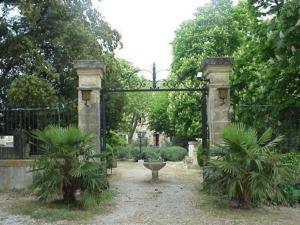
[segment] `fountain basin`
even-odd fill
[[[158,171],[163,168],[166,164],[165,162],[144,162],[143,165],[148,169],[152,171],[152,180],[154,181],[158,180]]]

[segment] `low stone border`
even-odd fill
[[[30,186],[32,182],[32,173],[28,172],[31,170],[31,165],[33,164],[34,160],[0,160],[0,189],[3,190],[13,190],[24,189]]]
[[[34,160],[25,159],[23,160],[0,160],[0,167],[29,167],[33,164]]]

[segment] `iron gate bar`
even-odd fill
[[[105,152],[106,150],[106,116],[105,109],[106,111],[105,102],[105,96],[104,89],[101,89],[100,94],[100,104],[101,102],[100,109],[100,148],[102,149],[101,151]]]
[[[209,147],[209,141],[208,143],[209,135],[208,123],[207,112],[207,101],[206,97],[208,94],[208,88],[206,85],[203,92],[202,91],[201,104],[201,112],[202,130],[202,144],[203,152],[204,150],[207,157],[208,157],[208,153]],[[208,158],[206,160],[204,160],[204,166],[207,166],[208,160]]]
[[[202,93],[201,102],[201,110],[202,132],[202,147],[204,151],[208,151],[209,147],[209,143],[208,141],[209,137],[209,133],[207,121],[207,102],[206,97],[208,94],[208,88],[205,84],[203,88],[162,88],[162,89],[155,87],[157,88],[143,89],[108,89],[102,88],[100,93],[101,103],[101,141],[101,148],[105,153],[106,147],[106,142],[105,138],[106,134],[106,125],[105,104],[105,99],[104,97],[106,93],[116,93],[137,92],[198,92],[198,91]]]
[[[152,88],[148,89],[103,89],[101,90],[105,93],[114,93],[131,92],[177,92],[175,91],[188,92],[199,91],[203,92],[206,91],[206,88],[175,88],[177,89],[171,88],[161,88],[163,89],[157,88],[154,89]]]

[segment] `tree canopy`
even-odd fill
[[[195,18],[185,22],[177,29],[174,41],[172,42],[173,52],[172,70],[170,78],[178,82],[185,87],[200,87],[201,83],[196,80],[196,75],[199,69],[200,64],[206,57],[213,56],[228,56],[233,54],[240,45],[244,38],[245,29],[248,25],[249,21],[247,14],[247,8],[245,3],[241,3],[237,6],[233,6],[231,1],[227,0],[216,0],[211,3],[199,8],[195,14]],[[171,93],[169,96],[169,104],[167,108],[168,116],[174,130],[173,134],[181,139],[190,140],[201,137],[201,110],[200,105],[201,93]]]
[[[98,11],[94,8],[91,0],[82,0],[78,1],[68,0],[64,1],[56,0],[21,0],[11,1],[5,0],[0,2],[0,81],[1,85],[0,90],[0,107],[9,107],[7,98],[8,90],[13,81],[24,74],[36,76],[47,81],[54,89],[58,97],[60,103],[65,103],[77,100],[77,86],[78,79],[75,71],[73,68],[73,60],[94,59],[102,61],[107,67],[104,85],[109,85],[116,87],[121,85],[119,74],[121,68],[118,61],[114,55],[114,50],[123,45],[120,41],[121,36],[117,31],[111,28]],[[107,104],[115,106],[113,107],[107,107],[107,119],[110,127],[115,129],[120,121],[124,105],[122,99],[118,99],[112,97],[107,99]],[[37,107],[40,105],[31,105],[31,107]]]
[[[56,93],[52,85],[45,79],[40,78],[36,76],[32,76],[24,75],[14,80],[11,85],[8,91],[8,102],[9,106],[16,108],[24,108],[37,107],[44,108],[48,107],[55,106],[58,100]]]
[[[122,116],[122,121],[120,124],[119,130],[126,133],[128,136],[128,140],[131,144],[133,136],[136,131],[137,126],[147,123],[150,105],[153,99],[151,93],[135,92],[130,92],[128,93],[117,93],[111,94],[118,98],[123,97],[124,104],[124,108]],[[138,72],[141,71],[130,63],[125,60],[120,60],[120,66],[122,67],[120,76],[121,78],[122,87],[126,89],[130,89],[137,88],[142,83],[147,86],[149,82],[143,77],[139,76]]]
[[[149,122],[149,127],[150,129],[160,133],[164,133],[167,135],[172,137],[174,134],[174,129],[169,117],[167,110],[170,103],[169,97],[169,93],[155,93],[155,94],[150,105],[149,114],[148,118],[150,123]]]
[[[173,59],[170,79],[176,80],[187,87],[200,85],[195,79],[201,63],[206,57],[229,56],[234,56],[234,66],[231,75],[231,94],[234,119],[256,127],[260,131],[266,129],[266,124],[271,123],[276,130],[284,133],[288,130],[296,128],[297,120],[299,113],[300,87],[300,48],[299,44],[300,32],[300,3],[296,0],[285,1],[263,0],[256,0],[240,1],[238,5],[233,6],[230,0],[215,0],[196,11],[194,18],[183,23],[176,32],[175,38],[172,43],[173,49]],[[164,118],[169,118],[174,129],[174,136],[190,139],[201,137],[200,104],[200,94],[180,93],[173,93],[168,96],[169,103]],[[159,131],[162,127],[157,125],[157,121],[154,118],[151,122],[153,128]],[[286,126],[295,127],[287,129]]]

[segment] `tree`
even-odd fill
[[[170,77],[180,83],[184,87],[200,87],[202,83],[196,80],[196,75],[199,69],[200,64],[206,57],[213,56],[230,56],[236,51],[243,41],[245,37],[245,31],[248,25],[249,21],[246,2],[241,2],[238,6],[233,6],[230,0],[216,0],[211,3],[199,8],[195,14],[195,18],[184,23],[180,27],[176,32],[175,40],[172,42],[173,50],[172,73]],[[169,116],[175,127],[175,135],[179,136],[187,141],[201,136],[200,105],[201,94],[196,93],[172,93],[170,96],[170,103],[168,108]]]
[[[123,129],[127,132],[128,138],[128,142],[131,143],[134,134],[138,125],[143,125],[147,124],[148,113],[149,111],[149,106],[151,103],[152,99],[152,95],[148,93],[126,93],[127,101],[125,106],[125,110],[123,118]]]
[[[117,98],[124,98],[124,109],[122,118],[122,122],[120,125],[120,130],[126,132],[128,136],[128,142],[131,143],[134,134],[138,125],[146,124],[148,119],[148,115],[149,109],[152,99],[152,94],[148,93],[134,92],[124,93],[114,93],[113,95]],[[132,64],[124,60],[119,60],[119,65],[121,68],[120,80],[123,88],[128,89],[132,89],[137,88],[135,89],[143,88],[140,86],[149,86],[149,82],[145,78],[138,76],[139,69],[135,68]]]
[[[111,66],[110,59],[113,52],[119,45],[120,36],[117,31],[111,29],[101,16],[97,10],[93,8],[91,0],[75,1],[52,1],[48,0],[38,1],[29,1],[4,1],[0,6],[4,13],[2,17],[0,26],[2,35],[0,45],[0,77],[2,86],[1,93],[1,100],[4,105],[6,102],[6,91],[13,80],[21,74],[35,74],[40,77],[48,80],[54,87],[60,96],[64,97],[67,101],[76,99],[77,93],[77,76],[71,63],[75,60],[92,58],[103,61],[107,64],[109,77],[116,77],[115,71]]]
[[[38,107],[42,108],[54,106],[56,105],[58,99],[55,91],[52,85],[46,80],[33,75],[31,76],[27,75],[23,75],[13,81],[8,92],[8,103],[10,107],[17,108],[31,108]]]
[[[199,138],[201,135],[201,115],[200,100],[200,96],[199,92],[190,93],[186,92],[184,93],[171,93],[169,99],[170,103],[168,109],[169,116],[171,123],[174,127],[175,140],[181,140],[183,146],[187,145],[187,141],[195,140],[195,138]]]
[[[172,124],[168,114],[167,109],[170,103],[169,100],[169,94],[165,93],[155,93],[153,97],[152,103],[150,104],[150,108],[148,117],[149,123],[149,128],[154,131],[160,133],[164,133],[170,137],[174,136],[174,129],[173,124]]]
[[[284,0],[248,0],[250,4],[254,6],[259,14],[259,15],[264,16],[272,14],[279,14],[280,12],[280,10],[286,1]]]
[[[94,59],[102,61],[107,66],[104,81],[104,86],[117,87],[121,85],[119,78],[120,70],[119,63],[114,54],[114,50],[121,46],[120,35],[116,30],[112,29],[97,10],[93,6],[91,0],[84,0],[78,1],[68,0],[64,1],[56,0],[21,0],[11,1],[5,0],[0,3],[1,16],[0,25],[1,38],[0,39],[0,104],[5,107],[7,106],[7,91],[14,80],[24,74],[34,74],[39,77],[48,81],[54,88],[58,96],[60,103],[64,103],[77,100],[77,87],[78,79],[75,71],[73,68],[73,60]],[[124,100],[107,96],[107,119],[110,129],[116,129],[121,119]]]
[[[266,130],[266,124],[286,136],[287,147],[283,147],[283,149],[293,150],[300,149],[297,122],[299,118],[300,107],[299,103],[300,99],[300,92],[299,88],[300,82],[300,71],[298,66],[300,62],[300,46],[299,44],[300,32],[299,11],[300,3],[294,0],[285,2],[277,1],[281,4],[276,5],[276,13],[272,10],[262,13],[263,8],[258,6],[257,4],[265,5],[266,8],[272,9],[272,0],[268,1],[251,1],[256,8],[250,5],[252,18],[251,26],[248,27],[246,36],[242,45],[234,55],[235,61],[233,72],[231,76],[232,91],[231,95],[235,108],[235,119],[247,124],[253,126],[260,131]],[[267,19],[261,19],[262,14],[268,16]]]
[[[300,25],[297,27],[299,2],[295,1],[290,1],[281,7],[281,14],[270,20],[259,20],[254,16],[252,25],[248,29],[249,34],[240,48],[235,54],[235,62],[234,73],[232,77],[233,95],[234,102],[242,101],[249,104],[254,103],[278,105],[278,110],[285,108],[289,105],[295,105],[299,100],[299,91],[298,87],[300,82],[297,76],[300,72],[297,66],[300,61],[300,55],[298,50],[300,46],[297,40],[300,35]],[[286,93],[284,96],[282,93]],[[292,80],[295,82],[290,82]]]
[[[90,206],[99,203],[101,199],[101,193],[108,188],[108,182],[102,167],[96,159],[94,148],[93,137],[80,131],[78,128],[72,127],[63,128],[61,127],[50,126],[42,131],[38,130],[33,133],[34,137],[41,143],[40,147],[43,153],[37,159],[34,165],[33,173],[34,171],[34,176],[32,188],[37,196],[39,200],[45,201],[62,195],[64,202],[68,204],[76,202],[76,198],[75,194],[77,190],[81,190],[81,197],[80,201],[86,206]]]

